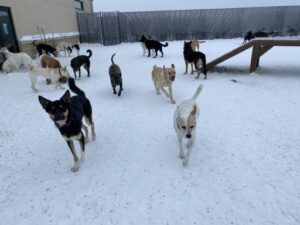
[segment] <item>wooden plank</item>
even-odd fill
[[[260,46],[256,44],[256,45],[253,46],[251,61],[250,66],[250,73],[255,72],[256,68],[258,67],[259,61]]]
[[[207,70],[209,70],[211,69],[218,64],[238,54],[253,46],[254,41],[251,41],[247,43],[227,53],[214,60],[207,64]]]

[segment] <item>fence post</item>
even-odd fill
[[[122,43],[121,30],[121,29],[120,25],[121,27],[120,22],[120,13],[121,12],[117,11],[117,17],[118,29],[119,39],[119,43]]]

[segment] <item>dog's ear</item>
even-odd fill
[[[172,66],[170,67],[175,68],[175,65],[173,64],[170,65]]]
[[[60,100],[66,103],[69,103],[71,98],[71,96],[69,90],[67,90],[64,95],[60,98]]]
[[[39,101],[43,108],[46,110],[49,105],[50,103],[51,105],[51,101],[41,96],[38,96]]]

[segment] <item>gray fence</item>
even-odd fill
[[[162,41],[197,39],[232,38],[241,37],[250,30],[255,31],[259,30],[268,32],[273,31],[275,36],[296,35],[300,35],[300,6],[288,6],[286,7],[267,7],[247,8],[225,9],[193,10],[161,11],[131,12],[110,12],[88,13],[78,13],[78,20],[81,42],[90,43],[100,43],[106,45],[112,45],[124,42],[135,42],[139,40],[142,33],[147,33],[154,39]]]

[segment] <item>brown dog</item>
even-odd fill
[[[42,68],[62,68],[62,67],[59,61],[56,59],[48,55],[44,54],[43,56],[42,54],[41,60],[41,64]],[[62,83],[66,83],[67,81],[67,79],[63,76],[62,75],[59,79],[59,82]],[[52,83],[51,82],[51,80],[47,79],[46,82],[48,84]]]
[[[206,41],[200,41],[196,39],[195,39],[191,41],[191,46],[194,51],[198,50],[199,52],[199,49],[200,43],[204,43]]]
[[[174,104],[176,103],[174,99],[173,100],[172,89],[172,83],[175,79],[176,73],[175,66],[173,63],[170,68],[166,68],[165,66],[162,68],[155,65],[153,67],[152,74],[152,78],[157,94],[160,94],[160,90],[163,91],[166,96],[171,99],[171,103]],[[164,88],[164,87],[168,87],[169,89],[169,94]]]

